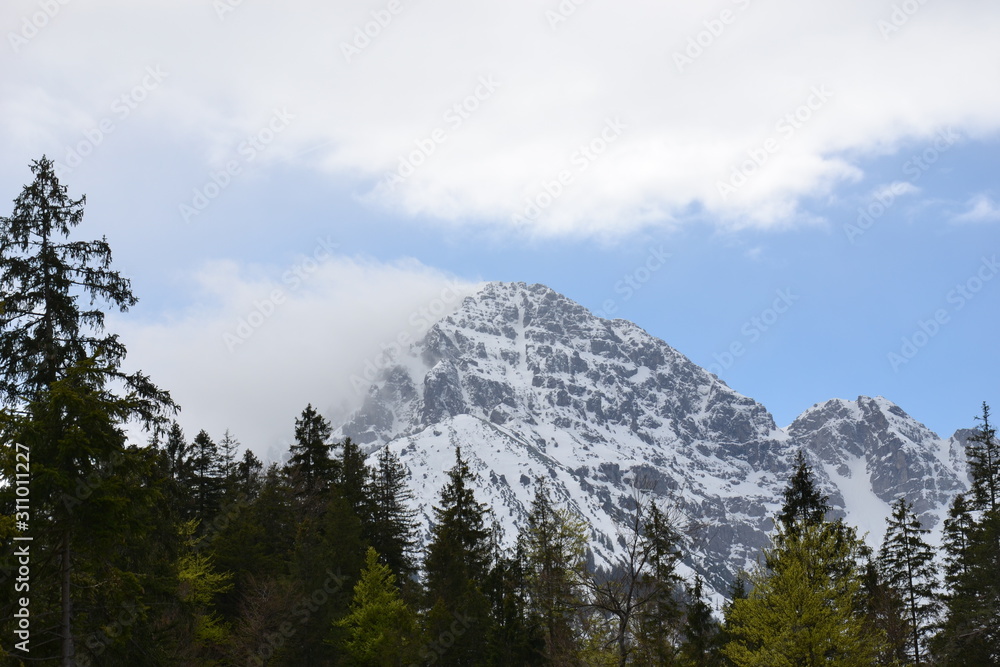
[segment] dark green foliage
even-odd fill
[[[938,584],[934,550],[922,539],[929,531],[924,528],[904,498],[900,498],[893,505],[893,514],[888,520],[888,528],[879,553],[878,562],[881,577],[898,595],[909,636],[906,645],[906,652],[910,662],[919,665],[927,662],[926,639],[930,632],[938,611],[937,594]]]
[[[428,644],[427,655],[437,655],[441,665],[460,665],[481,664],[484,646],[491,631],[490,606],[484,592],[491,566],[492,546],[490,532],[486,524],[487,507],[476,501],[472,486],[475,481],[466,461],[462,458],[460,449],[456,447],[456,464],[449,472],[449,481],[441,492],[440,505],[434,508],[434,524],[425,562],[427,612],[425,625]],[[440,650],[445,638],[454,638],[454,644],[445,650]]]
[[[490,602],[493,622],[487,644],[488,648],[486,664],[496,667],[511,665],[522,665],[526,666],[549,664],[545,658],[545,638],[536,614],[530,610],[528,599],[528,581],[525,568],[527,557],[519,543],[511,555],[496,554],[494,565],[487,580],[486,594]]]
[[[162,419],[163,411],[174,407],[167,393],[160,391],[141,373],[126,374],[118,371],[127,351],[116,334],[103,334],[105,313],[95,305],[100,301],[123,312],[137,303],[127,280],[111,269],[111,249],[105,239],[98,241],[69,240],[70,231],[82,220],[85,197],[73,201],[55,175],[52,161],[44,157],[30,165],[36,179],[17,197],[11,217],[0,217],[0,404],[24,405],[85,359],[101,359],[94,371],[121,382],[133,402],[131,415],[150,422]],[[81,306],[81,298],[88,300],[86,306]]]
[[[688,597],[685,607],[683,630],[683,641],[680,647],[678,664],[690,667],[716,667],[724,664],[721,649],[723,637],[720,625],[713,615],[711,607],[704,598],[702,578],[696,576],[694,584],[688,590]]]
[[[803,453],[800,449],[796,455],[794,472],[783,494],[784,505],[778,516],[778,522],[781,528],[780,534],[794,532],[799,525],[817,525],[825,521],[826,514],[831,510],[827,497],[819,493],[815,486],[811,468],[806,461]]]
[[[369,470],[363,454],[357,444],[347,437],[340,446],[341,450],[340,465],[336,466],[337,472],[336,483],[341,494],[361,520],[363,526],[366,530],[369,524],[370,509],[368,488],[369,482]]]
[[[997,507],[997,486],[1000,479],[1000,458],[995,430],[991,425],[989,407],[984,403],[978,432],[970,441],[967,452],[972,488],[968,497],[960,496],[953,502],[944,531],[945,563],[945,612],[940,631],[934,638],[931,649],[939,663],[949,665],[980,664],[1000,664],[1000,521],[1000,511]]]
[[[415,511],[408,507],[413,495],[406,485],[407,472],[395,454],[387,446],[378,451],[375,467],[371,470],[368,490],[369,524],[367,533],[368,541],[377,552],[382,560],[403,583],[415,573],[414,554],[416,539]]]
[[[994,512],[1000,511],[1000,440],[997,439],[996,430],[990,422],[990,407],[984,402],[982,408],[982,415],[976,419],[981,423],[974,435],[970,437],[966,452],[972,487],[971,499],[975,509]]]
[[[32,657],[58,656],[64,666],[72,663],[77,650],[75,642],[82,632],[103,621],[101,608],[114,607],[120,595],[142,601],[142,580],[147,563],[132,559],[130,545],[120,543],[132,528],[138,531],[132,544],[142,545],[143,529],[132,521],[146,506],[152,490],[130,485],[146,476],[124,466],[135,460],[126,448],[122,425],[137,418],[147,426],[159,426],[177,406],[143,374],[119,371],[127,351],[116,335],[104,333],[104,305],[125,312],[137,302],[128,281],[111,269],[111,251],[106,241],[75,241],[68,236],[82,218],[85,199],[71,200],[54,174],[52,161],[43,158],[30,165],[35,178],[16,199],[12,216],[0,218],[0,404],[12,410],[3,410],[3,436],[30,446],[32,471],[32,523],[41,533],[32,550],[39,569],[51,568],[43,580],[52,588],[35,598],[49,627],[39,634],[43,648]],[[13,479],[14,465],[4,468],[6,481]],[[104,593],[98,605],[87,597]]]
[[[295,423],[295,441],[290,447],[290,457],[286,469],[301,495],[311,496],[326,490],[334,478],[335,465],[331,457],[331,448],[328,440],[332,432],[331,424],[309,404]]]
[[[224,489],[224,480],[221,460],[218,447],[206,431],[201,430],[190,445],[189,472],[190,477],[187,482],[192,503],[189,516],[203,523],[211,522],[219,511]]]

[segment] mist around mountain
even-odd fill
[[[432,507],[459,445],[478,479],[477,496],[491,507],[509,545],[523,525],[540,477],[551,487],[554,498],[586,522],[593,564],[610,567],[621,547],[624,527],[639,495],[675,509],[688,527],[684,567],[703,576],[716,591],[726,591],[737,573],[751,568],[767,544],[796,452],[802,451],[814,469],[819,487],[829,496],[833,514],[860,528],[873,548],[881,542],[892,502],[905,496],[925,525],[938,535],[950,500],[969,486],[963,456],[968,430],[943,440],[886,398],[834,399],[807,409],[787,427],[778,427],[766,407],[729,386],[632,322],[598,318],[578,304],[541,284],[488,283],[399,355],[370,388],[363,406],[335,430],[334,438],[349,437],[373,455],[384,446],[392,450],[406,466],[425,540],[433,523]]]

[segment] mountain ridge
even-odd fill
[[[488,282],[397,356],[370,388],[363,405],[336,429],[335,437],[350,437],[371,453],[384,446],[392,447],[408,470],[425,538],[437,496],[459,445],[482,483],[476,494],[493,508],[509,544],[522,524],[539,476],[548,478],[553,495],[587,520],[593,563],[611,566],[622,525],[640,485],[655,499],[669,503],[698,526],[686,547],[686,568],[702,574],[717,591],[724,590],[737,571],[750,566],[767,540],[795,451],[804,450],[837,514],[859,522],[873,543],[878,521],[898,493],[912,495],[916,510],[927,524],[937,528],[951,495],[964,487],[959,435],[945,441],[885,398],[831,399],[808,409],[782,429],[763,405],[737,391],[631,321],[604,319],[542,284]]]

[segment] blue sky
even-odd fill
[[[944,436],[971,424],[982,400],[998,405],[1000,271],[1000,87],[1000,7],[971,0],[944,3],[845,1],[835,6],[779,6],[747,0],[622,6],[598,0],[518,1],[485,7],[458,2],[357,2],[319,9],[300,0],[279,5],[233,0],[142,3],[11,0],[0,11],[5,43],[0,49],[0,200],[11,201],[30,178],[28,163],[44,153],[56,160],[71,194],[89,196],[82,236],[106,235],[142,302],[112,322],[131,349],[130,361],[175,393],[186,430],[232,431],[261,454],[275,454],[289,440],[294,416],[310,401],[336,421],[362,399],[354,381],[384,343],[421,332],[421,309],[458,306],[454,296],[486,280],[541,282],[596,311],[634,321],[771,410],[780,426],[817,401],[882,394]]]

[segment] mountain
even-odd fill
[[[766,407],[737,392],[666,344],[627,320],[604,320],[546,286],[494,282],[485,285],[398,356],[371,387],[364,403],[334,434],[350,437],[371,452],[386,445],[399,455],[408,472],[425,532],[458,445],[481,481],[476,496],[492,508],[508,542],[514,540],[541,477],[548,479],[554,498],[576,510],[588,523],[594,564],[608,566],[615,560],[623,523],[639,492],[670,505],[688,528],[686,568],[701,573],[717,591],[725,591],[737,571],[751,566],[767,541],[796,450],[803,447],[832,503],[852,521],[888,515],[888,505],[898,493],[914,494],[918,512],[937,521],[955,491],[964,488],[964,471],[954,455],[961,444],[945,442],[883,398],[833,401],[812,407],[786,429],[778,428]]]

